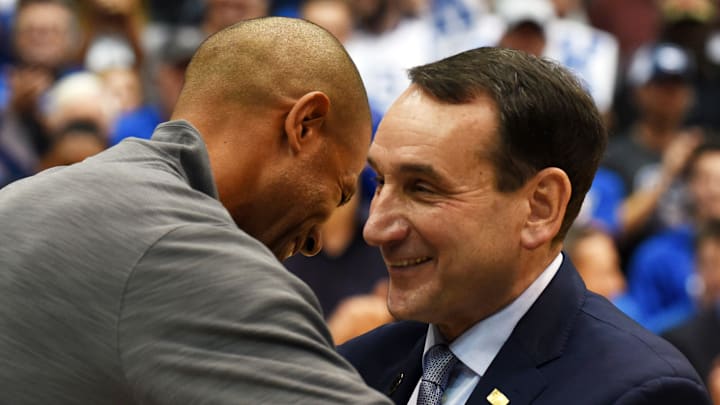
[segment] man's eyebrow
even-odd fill
[[[432,180],[442,180],[442,176],[434,169],[432,165],[420,163],[403,163],[398,166],[398,173],[421,175],[428,178]],[[377,172],[377,164],[372,158],[368,158],[368,164],[371,168]]]
[[[441,180],[440,174],[434,169],[432,165],[419,163],[404,163],[399,166],[399,172],[404,173],[408,173],[412,174],[421,175],[430,179],[435,180]]]

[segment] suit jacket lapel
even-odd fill
[[[585,286],[566,255],[558,272],[545,290],[517,325],[507,342],[503,346],[480,381],[467,403],[472,404],[489,404],[486,397],[496,388],[507,397],[512,405],[528,404],[545,388],[547,382],[540,370],[540,366],[561,356],[573,325],[575,317],[585,300]]]
[[[422,375],[422,358],[425,339],[425,334],[423,334],[406,357],[404,362],[399,363],[396,367],[391,367],[385,375],[384,379],[387,383],[383,391],[387,395],[397,404],[406,405],[417,383],[420,379]]]

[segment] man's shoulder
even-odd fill
[[[694,256],[694,248],[693,244],[694,237],[692,231],[684,228],[682,229],[670,229],[651,237],[639,245],[628,263],[629,272],[631,276],[636,277],[641,274],[648,273],[654,274],[661,273],[665,274],[669,271],[675,273],[682,269],[684,274],[691,269]]]
[[[603,161],[603,165],[617,171],[631,171],[650,163],[655,163],[660,160],[658,155],[644,146],[638,143],[632,135],[632,131],[624,134],[619,134],[611,138],[608,142],[607,147]]]
[[[682,377],[697,380],[697,375],[682,354],[668,342],[644,328],[621,312],[605,299],[590,292],[578,319],[574,338],[569,345],[570,356],[574,357],[572,352],[583,353],[595,352],[602,355],[597,357],[592,367],[604,368],[614,371],[618,376],[635,374],[637,378],[644,379],[656,377]]]
[[[700,378],[684,356],[668,342],[648,331],[623,314],[603,297],[589,292],[573,323],[573,327],[564,338],[567,340],[561,355],[555,359],[540,366],[539,370],[550,383],[544,391],[538,403],[565,403],[570,397],[584,398],[584,403],[646,404],[694,403],[707,404],[706,395]],[[665,397],[679,399],[669,403]]]
[[[667,229],[656,234],[650,237],[638,246],[638,250],[644,248],[654,250],[663,250],[676,248],[678,246],[684,250],[688,249],[692,249],[695,235],[695,231],[691,226],[686,225],[676,227]]]

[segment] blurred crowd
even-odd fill
[[[105,0],[0,0],[0,187],[41,170],[80,161],[131,136],[149,139],[156,125],[168,119],[183,82],[183,73],[195,49],[207,36],[238,21],[268,15],[306,18],[328,29],[345,45],[365,81],[376,126],[393,100],[409,85],[405,69],[479,46],[511,47],[553,59],[575,71],[605,117],[610,137],[606,155],[578,220],[567,240],[566,252],[578,267],[589,288],[605,296],[645,327],[668,338],[684,351],[706,381],[720,380],[717,357],[720,353],[720,136],[720,115],[715,111],[720,97],[720,0]],[[392,319],[384,306],[385,270],[380,253],[363,242],[362,228],[373,191],[373,174],[367,169],[354,202],[338,210],[323,228],[324,249],[316,258],[292,257],[285,265],[315,289],[337,343]]]

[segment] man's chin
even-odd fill
[[[391,302],[393,301],[388,301],[388,310],[393,317],[398,320],[414,320],[421,321],[420,319],[416,319],[417,317],[413,308],[409,308],[405,305]]]

